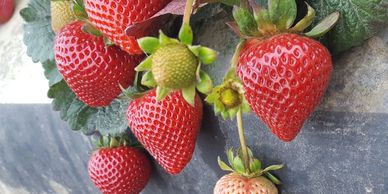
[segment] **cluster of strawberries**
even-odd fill
[[[161,32],[159,38],[145,37],[153,32],[136,37],[125,34],[125,28],[150,18],[167,5],[172,0],[98,0],[64,1],[52,1],[52,25],[56,35],[54,49],[58,69],[69,86],[81,101],[92,107],[106,107],[126,89],[134,84],[135,77],[142,76],[141,85],[151,88],[129,103],[127,111],[128,125],[139,141],[154,159],[169,173],[173,175],[180,173],[191,160],[202,119],[202,101],[196,91],[208,95],[207,101],[214,104],[216,113],[220,113],[225,118],[232,118],[242,111],[252,109],[282,141],[290,141],[295,138],[306,120],[319,102],[327,86],[332,69],[331,56],[327,49],[318,42],[305,36],[316,36],[332,27],[332,21],[327,28],[321,27],[299,36],[312,22],[310,6],[307,16],[294,25],[296,13],[284,17],[273,17],[271,10],[250,8],[242,6],[234,11],[236,30],[244,40],[238,48],[229,74],[222,85],[213,88],[210,76],[200,69],[202,64],[210,64],[216,60],[216,52],[209,48],[192,44],[193,36],[189,23],[184,20],[178,39],[168,37]],[[139,148],[126,146],[125,140],[118,142],[112,139],[106,148],[101,148],[94,152],[89,162],[89,174],[96,186],[104,193],[139,193],[148,182],[151,172],[150,161]],[[261,175],[272,176],[267,171],[279,169],[276,165],[262,170],[259,161],[251,154],[243,160],[238,156],[228,155],[232,168],[219,160],[221,168],[234,172],[220,180],[215,189],[214,193],[232,193],[236,191],[248,191],[246,187],[238,188],[238,182],[255,185],[258,192],[277,193],[276,187]],[[272,181],[277,182],[276,178],[269,177]],[[257,182],[248,182],[252,179]]]

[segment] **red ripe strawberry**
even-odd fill
[[[0,0],[0,24],[2,24],[6,22],[12,17],[14,10],[14,0]]]
[[[144,96],[132,101],[129,105],[127,115],[129,126],[138,139],[149,152],[168,173],[173,174],[179,174],[191,159],[195,148],[196,139],[201,125],[202,113],[202,101],[196,94],[194,107],[187,103],[179,91],[172,92],[162,100],[157,102],[155,89]]]
[[[123,51],[118,46],[106,46],[102,36],[96,36],[83,32],[81,29],[84,23],[78,21],[67,25],[56,35],[54,51],[55,53],[55,58],[59,72],[63,75],[64,79],[80,100],[93,107],[106,106],[110,104],[121,92],[119,84],[126,88],[133,83],[135,73],[134,68],[141,60],[141,56],[132,56]]]
[[[88,14],[90,22],[99,30],[124,50],[131,54],[141,54],[142,51],[138,45],[136,39],[142,37],[133,37],[125,34],[125,29],[130,26],[148,19],[154,15],[168,4],[172,0],[85,0],[85,9]]]
[[[105,194],[137,194],[143,190],[149,180],[151,172],[151,165],[149,160],[143,152],[135,148],[125,147],[118,147],[116,148],[102,148],[93,153],[89,161],[88,166],[89,176],[96,186]]]
[[[283,33],[264,40],[256,39],[248,40],[242,49],[237,67],[237,73],[244,86],[246,98],[253,110],[273,132],[276,135],[283,141],[290,141],[294,139],[299,132],[305,121],[319,103],[327,87],[332,70],[332,62],[330,53],[322,44],[312,39],[298,35]]]

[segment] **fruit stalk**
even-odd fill
[[[194,0],[187,0],[186,3],[183,19],[183,21],[182,25],[187,24],[189,24],[192,11],[193,7],[193,4]]]
[[[243,160],[248,170],[248,174],[249,172],[249,161],[247,145],[246,146],[244,131],[242,119],[242,110],[240,109],[237,113],[237,123],[238,131],[241,147],[242,154],[243,156]]]

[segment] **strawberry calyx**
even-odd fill
[[[124,135],[116,137],[110,136],[100,136],[96,142],[95,143],[98,149],[99,148],[115,148],[124,146],[135,147],[142,147],[142,146],[139,142],[135,142],[130,140],[128,135],[126,134],[122,134]]]
[[[234,6],[233,11],[233,16],[236,21],[227,24],[241,37],[245,39],[267,37],[282,33],[295,33],[314,38],[322,36],[334,27],[340,16],[340,12],[334,12],[330,14],[309,31],[304,33],[304,32],[312,23],[315,16],[315,11],[306,1],[307,9],[307,13],[304,18],[296,22],[297,8],[295,0],[268,0],[268,8],[262,8],[253,0],[240,0],[240,6]]]
[[[265,176],[275,184],[281,184],[280,180],[271,173],[270,171],[274,171],[283,168],[284,164],[276,165],[272,165],[267,167],[263,169],[261,161],[253,156],[252,152],[248,147],[248,152],[249,156],[248,158],[249,162],[248,164],[243,161],[243,155],[242,150],[243,149],[239,148],[236,155],[234,154],[234,150],[235,149],[231,148],[226,152],[229,165],[224,162],[218,156],[218,163],[221,169],[225,171],[233,172],[250,179],[251,178],[259,177],[261,176]]]
[[[181,28],[179,34],[179,39],[171,38],[167,36],[160,30],[159,38],[151,37],[146,37],[138,39],[138,43],[140,47],[148,56],[145,60],[138,65],[135,70],[138,72],[144,72],[143,76],[141,80],[141,84],[151,88],[156,87],[156,92],[157,100],[160,101],[172,91],[181,90],[184,98],[190,105],[194,106],[194,101],[196,90],[204,94],[209,94],[212,90],[213,86],[212,81],[209,75],[201,69],[201,64],[205,64],[205,65],[213,63],[217,57],[217,52],[212,49],[198,45],[192,45],[193,37],[192,29],[189,24],[184,23]]]

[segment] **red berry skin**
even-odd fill
[[[135,148],[127,147],[119,147],[117,148],[102,148],[93,153],[88,164],[88,169],[89,175],[92,181],[101,192],[105,194],[137,194],[142,191],[148,182],[151,174],[151,163],[144,153]]]
[[[124,50],[131,54],[141,54],[142,51],[137,43],[136,39],[142,37],[136,37],[125,35],[125,29],[134,24],[147,20],[166,6],[171,0],[84,0],[86,11],[89,17],[89,21],[99,30]],[[144,36],[151,35],[149,34],[144,34]]]
[[[86,33],[81,30],[83,22],[75,22],[64,26],[56,36],[54,49],[57,66],[59,71],[62,75],[67,83],[80,100],[92,107],[108,106],[121,92],[119,84],[126,88],[133,84],[135,74],[134,67],[142,60],[141,56],[130,55],[116,46],[105,46],[103,37],[99,37]]]
[[[12,17],[14,10],[14,0],[0,0],[0,24],[4,24],[6,22]]]
[[[127,115],[129,126],[135,135],[147,150],[166,171],[173,175],[180,173],[190,161],[195,148],[196,139],[200,129],[202,117],[202,102],[198,95],[195,98],[195,107],[193,107],[185,101],[180,91],[173,92],[161,101],[157,102],[155,89],[144,96],[135,100],[130,103],[127,111]]]
[[[294,34],[279,34],[264,40],[254,39],[248,40],[242,50],[240,56],[236,71],[244,86],[246,98],[253,110],[257,115],[272,131],[277,137],[284,141],[288,142],[294,139],[299,132],[303,125],[320,101],[328,85],[333,67],[330,53],[321,43],[309,38]]]

